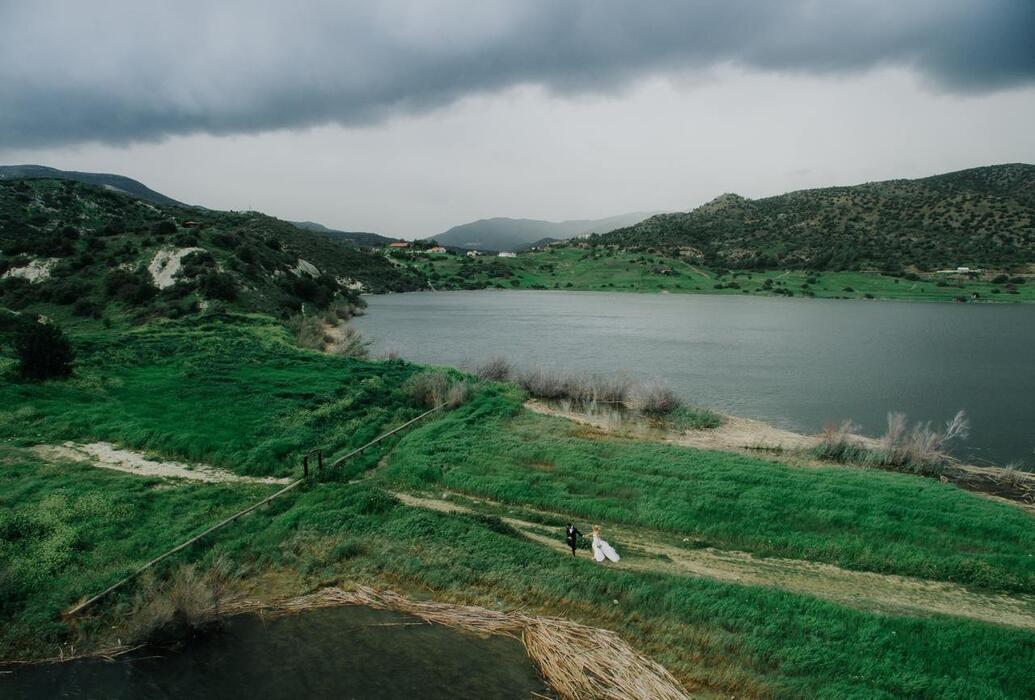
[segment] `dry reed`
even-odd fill
[[[689,696],[679,683],[665,668],[632,648],[615,633],[562,619],[542,617],[520,612],[501,612],[479,607],[413,600],[390,591],[379,591],[359,585],[355,590],[347,591],[336,587],[326,588],[309,595],[275,603],[242,602],[233,607],[236,612],[263,611],[287,613],[340,605],[361,605],[376,609],[407,613],[430,623],[445,625],[481,634],[504,635],[520,639],[546,681],[560,696],[569,700],[624,700],[635,699],[668,700],[685,699]]]

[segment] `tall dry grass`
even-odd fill
[[[405,381],[402,387],[403,392],[418,402],[430,408],[443,405],[447,408],[455,408],[467,402],[472,392],[470,384],[464,380],[455,380],[442,371],[428,370],[414,375]]]
[[[509,380],[513,372],[513,369],[509,361],[500,356],[489,359],[475,367],[473,373],[479,379],[485,381],[504,382]]]
[[[896,412],[887,413],[887,430],[874,444],[855,434],[857,428],[849,419],[837,425],[828,425],[821,434],[819,443],[812,451],[815,456],[834,461],[887,468],[919,474],[933,476],[941,475],[952,460],[948,452],[949,443],[965,439],[969,433],[969,422],[964,411],[960,410],[942,429],[935,428],[930,421],[917,423],[911,426],[905,414]]]
[[[238,578],[228,560],[220,559],[206,570],[200,572],[196,565],[185,565],[175,569],[167,579],[160,580],[150,571],[143,575],[132,603],[132,608],[127,625],[128,636],[135,643],[166,644],[182,641],[214,624],[222,613],[225,605],[234,601],[233,587]]]
[[[369,357],[371,342],[366,339],[352,326],[342,324],[329,334],[331,340],[324,348],[326,352],[339,356],[360,359],[365,359]]]
[[[504,635],[520,638],[528,654],[554,691],[567,700],[605,699],[610,700],[685,700],[690,697],[672,674],[659,664],[632,648],[614,632],[582,625],[568,620],[536,616],[520,612],[502,612],[479,607],[424,601],[415,601],[391,591],[379,591],[360,585],[356,590],[348,591],[338,588],[326,588],[310,595],[269,605],[257,603],[239,605],[239,611],[260,609],[278,612],[292,612],[339,605],[361,605],[372,608],[408,613],[428,622],[462,629],[480,634]]]

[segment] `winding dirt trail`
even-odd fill
[[[288,484],[292,478],[254,477],[238,475],[226,470],[208,465],[154,460],[134,451],[118,448],[107,442],[83,443],[66,442],[60,445],[40,445],[32,448],[35,454],[49,461],[67,460],[86,463],[92,466],[134,474],[141,476],[168,477],[212,483],[243,482],[270,484]]]
[[[619,563],[605,565],[634,570],[694,576],[755,586],[767,586],[829,600],[855,608],[886,613],[919,615],[940,614],[1035,630],[1035,596],[980,592],[957,585],[908,577],[847,570],[828,564],[781,558],[757,558],[746,552],[691,547],[669,534],[604,524],[603,531],[612,535],[623,557]],[[502,520],[533,541],[570,558],[570,553],[559,533],[556,537],[544,535],[545,526],[512,517],[500,516]],[[474,513],[479,511],[454,501],[402,492],[392,492],[404,504],[445,513]],[[464,499],[503,510],[506,505],[462,495]],[[535,511],[544,515],[562,517],[554,513]]]

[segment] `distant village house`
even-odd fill
[[[502,251],[498,253],[498,257],[502,257],[511,258],[516,257],[516,253],[509,251]]]
[[[406,249],[410,247],[410,243],[405,241],[397,241],[389,243],[387,247],[391,249]]]
[[[467,257],[477,257],[481,255],[480,251],[474,250],[470,250],[466,252]]]

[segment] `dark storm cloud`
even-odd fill
[[[787,0],[639,1],[595,0],[536,0],[449,2],[261,2],[253,0],[94,3],[0,0],[0,149],[98,141],[116,144],[195,132],[226,134],[301,127],[330,122],[358,125],[379,122],[394,113],[426,110],[471,94],[532,82],[560,93],[613,90],[644,75],[730,63],[754,70],[826,74],[851,73],[888,65],[916,69],[934,88],[957,92],[983,92],[1035,81],[1035,0]]]

